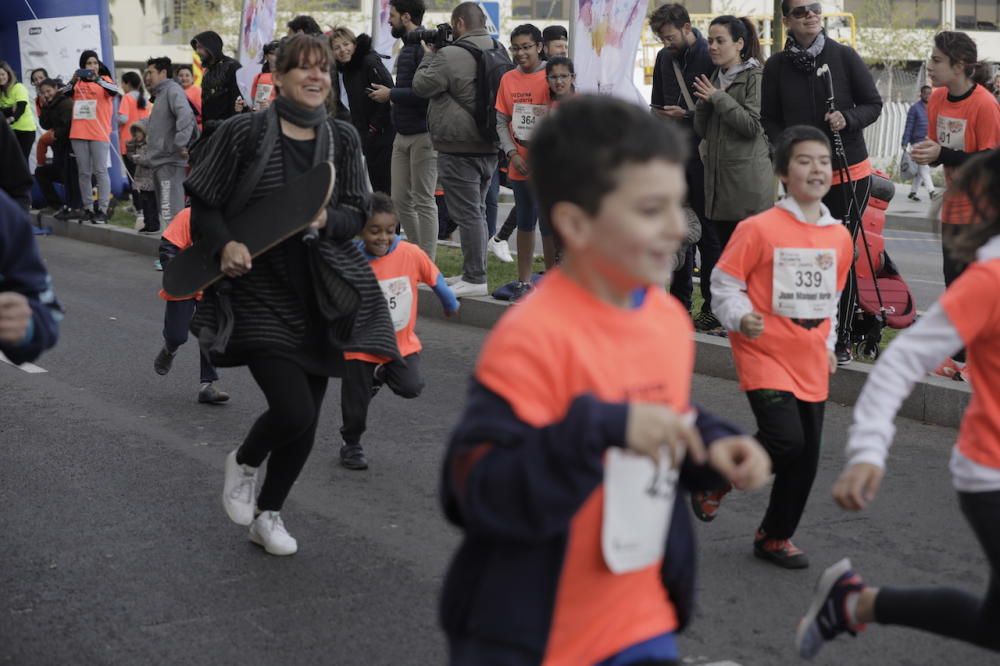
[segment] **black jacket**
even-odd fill
[[[383,61],[383,57],[373,50],[370,36],[362,34],[357,39],[355,51],[349,63],[337,65],[338,76],[342,73],[347,94],[351,121],[365,143],[376,137],[387,135],[390,142],[393,133],[390,115],[390,105],[376,103],[368,97],[367,89],[373,84],[378,84],[393,88],[393,80]],[[339,82],[334,80],[333,85],[339,86]]]
[[[69,135],[72,123],[73,109],[73,98],[58,93],[51,103],[42,106],[39,121],[42,128],[48,130],[52,130],[55,136],[55,147],[69,149]]]
[[[241,68],[241,63],[223,54],[223,43],[221,37],[213,31],[206,31],[195,36],[191,43],[193,49],[200,45],[212,54],[212,64],[202,63],[205,67],[201,86],[202,90],[202,105],[203,137],[210,135],[223,121],[236,114],[235,105],[237,98],[241,96],[236,77],[236,71]]]
[[[797,69],[783,50],[774,54],[767,60],[764,70],[762,86],[761,120],[769,140],[773,146],[787,127],[801,124],[814,126],[824,131],[832,143],[833,135],[824,117],[828,110],[827,91],[824,81],[814,74]],[[816,59],[816,66],[829,65],[833,81],[836,107],[844,116],[848,126],[840,132],[849,166],[864,161],[868,156],[862,130],[876,121],[882,111],[882,100],[869,71],[859,56],[854,50],[827,37],[825,46]]]
[[[30,207],[30,193],[33,183],[32,175],[24,158],[14,133],[7,122],[0,121],[0,176],[0,189],[21,205],[27,211]]]
[[[412,84],[415,72],[423,57],[424,51],[421,44],[404,44],[398,54],[396,62],[396,85],[393,89],[390,96],[392,104],[392,121],[397,133],[404,135],[413,135],[427,132],[427,114],[428,100],[415,95],[412,89]]]
[[[674,56],[668,48],[663,48],[657,55],[654,67],[651,104],[658,106],[679,106],[688,110],[682,125],[689,131],[696,156],[696,148],[699,141],[693,130],[694,108],[687,105],[681,90],[673,66]],[[680,56],[679,64],[692,101],[695,103],[693,82],[700,74],[710,78],[715,69],[708,52],[708,43],[697,29],[692,29],[696,39],[695,44],[685,49]]]

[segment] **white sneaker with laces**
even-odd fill
[[[461,281],[463,276],[460,274],[454,276],[446,277],[445,281],[447,285],[451,286]]]
[[[294,555],[297,551],[297,541],[289,535],[278,512],[274,511],[264,511],[252,521],[249,531],[249,537],[252,542],[262,547],[270,554],[278,556]]]
[[[451,285],[452,291],[457,298],[468,297],[484,297],[488,295],[488,288],[486,283],[478,284],[469,283],[461,279]]]
[[[502,263],[513,263],[514,259],[511,253],[508,242],[504,240],[500,240],[494,237],[491,237],[488,242],[488,250],[496,256]]]
[[[230,519],[238,525],[247,526],[254,522],[254,510],[256,495],[257,469],[237,463],[236,458],[237,451],[235,449],[226,457],[224,490],[222,499],[225,510]]]

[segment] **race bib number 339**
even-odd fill
[[[776,315],[798,319],[823,319],[831,316],[836,306],[836,277],[837,257],[835,249],[793,248],[775,248],[772,293],[772,312]]]

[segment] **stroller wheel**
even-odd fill
[[[856,352],[856,356],[872,362],[876,361],[880,355],[881,349],[879,343],[876,341],[864,341],[857,344]]]

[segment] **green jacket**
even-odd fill
[[[726,91],[717,90],[707,102],[699,101],[696,106],[694,121],[695,132],[703,139],[699,148],[704,165],[705,179],[705,215],[707,219],[732,222],[739,221],[770,208],[775,201],[775,184],[768,144],[760,118],[762,68],[755,67],[739,73]],[[718,86],[719,69],[715,70],[710,80]]]

